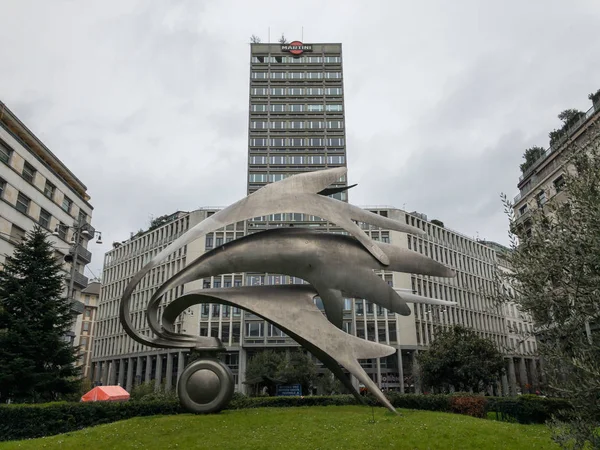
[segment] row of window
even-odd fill
[[[269,64],[267,63],[299,64],[316,63],[337,64],[341,64],[341,56],[302,56],[298,57],[284,56],[253,56],[251,60],[253,64],[254,63],[261,63]]]
[[[251,73],[251,79],[256,80],[298,80],[307,79],[311,80],[328,79],[342,79],[342,72],[303,72],[299,71],[287,72],[261,72],[255,71]]]
[[[24,214],[29,215],[32,202],[31,199],[21,192],[18,192],[15,209]],[[41,207],[39,217],[37,218],[38,224],[49,230],[52,217],[51,213],[42,208]],[[58,232],[61,239],[66,240],[68,228],[64,223],[59,222]],[[6,180],[0,179],[0,198],[4,198],[4,192],[7,185]]]
[[[253,104],[250,108],[250,112],[321,112],[325,111],[330,112],[342,112],[343,108],[342,104],[291,104]]]
[[[323,88],[313,87],[290,87],[272,88],[256,87],[251,89],[251,95],[256,96],[266,96],[270,95],[275,96],[320,96],[324,95],[329,96],[338,96],[342,95],[342,88],[340,87]]]
[[[250,146],[254,147],[261,146],[272,146],[276,147],[281,146],[299,147],[304,146],[341,146],[345,145],[345,138],[266,138],[250,138]]]
[[[21,173],[21,177],[31,184],[33,185],[38,171],[35,167],[25,160]],[[7,146],[7,145],[0,141],[0,160],[7,165],[10,165],[10,161],[13,154],[13,150]],[[57,190],[56,186],[48,180],[46,178],[44,189],[44,195],[51,200],[54,201],[54,197]],[[70,215],[72,213],[74,202],[64,194],[61,208]],[[80,218],[86,219],[86,214],[80,210]]]
[[[308,156],[298,156],[294,155],[288,156],[281,155],[283,156],[251,156],[249,159],[250,164],[260,165],[264,165],[268,164],[273,165],[299,165],[306,164],[308,165],[317,164],[321,165],[326,164],[345,164],[345,156],[341,155],[325,156],[320,155]]]
[[[250,129],[271,129],[275,130],[298,129],[340,129],[344,128],[344,122],[340,120],[335,120],[331,121],[250,121]]]
[[[320,153],[326,152],[324,148],[313,147],[309,148],[297,148],[271,148],[270,149],[264,148],[252,148],[249,150],[253,153],[264,153],[268,152],[272,153],[274,152],[289,153],[295,152]],[[336,153],[344,153],[344,148],[331,148],[327,148],[327,154]]]

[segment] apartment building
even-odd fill
[[[92,207],[86,186],[48,149],[4,103],[0,102],[0,209],[0,265],[4,262],[4,255],[11,255],[15,247],[36,224],[50,233],[49,237],[55,248],[57,259],[64,261],[64,257],[72,251],[75,244],[73,225],[77,223],[87,224],[87,233],[78,244],[73,280],[73,313],[81,314],[84,310],[83,305],[80,301],[81,291],[88,285],[88,280],[84,273],[85,266],[91,262],[92,253],[87,249],[89,239],[94,238],[95,230],[91,225]],[[63,267],[69,284],[71,274],[71,263],[65,263]],[[73,331],[69,336],[73,343],[77,335]]]

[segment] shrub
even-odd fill
[[[451,412],[461,414],[467,415],[479,418],[484,418],[486,415],[486,407],[487,401],[485,397],[478,395],[472,395],[456,394],[449,397],[449,407]]]
[[[565,399],[540,397],[533,395],[525,395],[515,398],[506,398],[490,397],[488,401],[487,410],[497,413],[497,417],[502,420],[509,420],[513,419],[522,424],[545,423],[554,416],[559,418],[563,416],[563,411],[568,411],[571,407],[569,401]]]

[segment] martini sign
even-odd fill
[[[300,55],[305,52],[312,52],[312,45],[308,44],[304,44],[299,41],[294,41],[288,44],[281,44],[281,52],[288,52],[294,55]]]

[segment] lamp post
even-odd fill
[[[70,227],[73,231],[73,236],[71,241],[72,245],[68,255],[65,256],[64,261],[71,264],[69,285],[68,286],[67,296],[73,303],[74,299],[73,297],[74,289],[74,279],[76,271],[76,263],[78,255],[78,251],[81,239],[83,237],[90,239],[97,236],[96,244],[102,244],[101,232],[93,230],[90,225],[81,218]],[[60,236],[60,225],[57,225],[53,233],[54,236]]]

